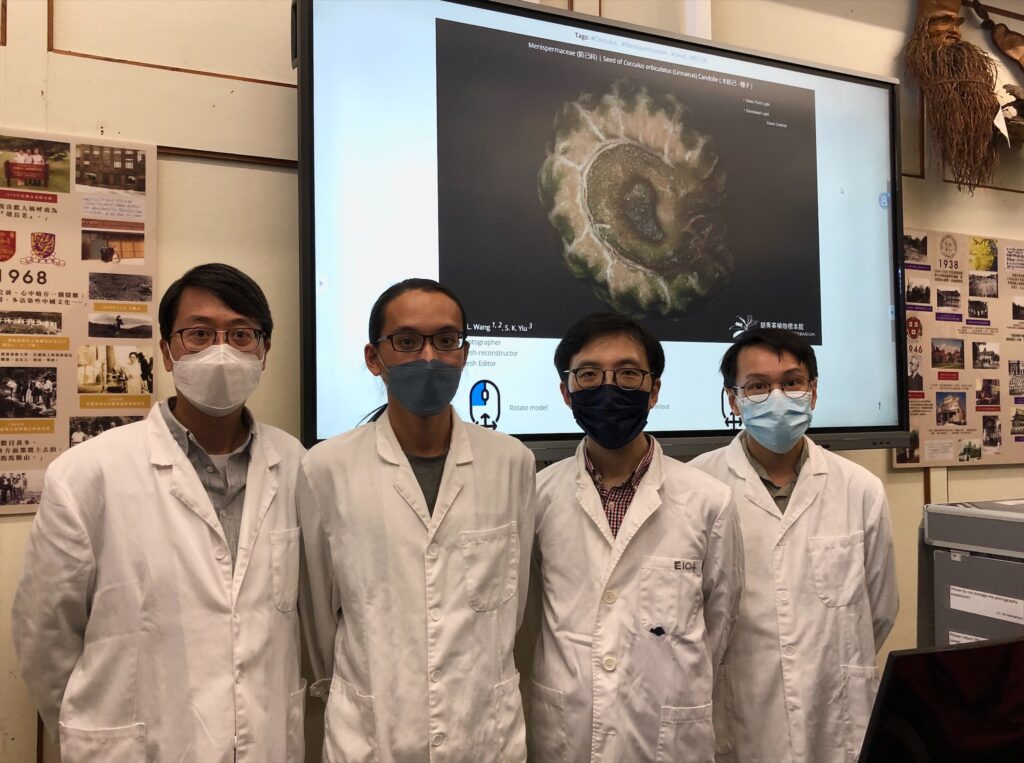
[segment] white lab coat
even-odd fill
[[[575,455],[542,471],[538,477],[538,511],[535,547],[535,582],[530,596],[540,598],[541,622],[530,685],[530,760],[545,763],[586,761],[700,763],[713,759],[712,690],[715,674],[737,615],[743,580],[742,544],[729,488],[685,464],[664,456],[657,442],[650,467],[642,479],[617,535],[613,538],[596,488],[585,467],[583,442]]]
[[[235,573],[220,523],[193,466],[173,438],[156,406],[145,420],[113,429],[64,453],[48,467],[40,507],[33,523],[12,614],[12,626],[22,674],[49,729],[60,736],[62,763],[233,763],[236,745],[238,763],[298,763],[303,760],[303,717],[305,686],[299,674],[299,632],[296,608],[300,542],[294,503],[295,479],[303,449],[296,439],[275,428],[257,423],[247,480]]]
[[[509,762],[525,760],[525,733],[518,675],[513,659],[513,641],[524,611],[535,510],[535,461],[532,453],[514,438],[463,422],[454,414],[450,447],[434,511],[429,515],[422,491],[385,413],[379,420],[317,445],[305,457],[299,481],[299,506],[309,577],[300,605],[315,681],[311,693],[321,696],[328,692],[323,761],[392,761]]]
[[[746,763],[825,763],[857,759],[877,688],[875,654],[893,625],[898,607],[891,528],[885,495],[881,481],[859,466],[803,438],[808,455],[783,515],[747,459],[739,438],[726,447],[700,456],[690,463],[733,487],[745,547],[746,583],[739,620],[722,667],[715,700],[719,760]]]

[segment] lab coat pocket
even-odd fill
[[[864,532],[857,532],[849,536],[811,537],[807,540],[814,581],[819,598],[827,607],[842,607],[854,605],[861,601],[865,585],[864,556]]]
[[[681,559],[647,556],[642,559],[639,578],[640,599],[639,604],[639,620],[644,631],[659,637],[669,633],[677,635],[687,634],[693,628],[697,614],[701,611],[703,599],[702,586],[702,560]]]
[[[495,685],[493,689],[493,710],[495,719],[496,737],[494,741],[496,753],[494,759],[500,761],[526,761],[526,749],[525,728],[520,690],[520,676],[517,671],[514,676]]]
[[[300,527],[270,532],[273,598],[276,608],[282,612],[294,611],[297,597],[300,542]]]
[[[841,665],[842,684],[843,722],[847,758],[853,762],[858,759],[879,684],[877,667],[865,666]]]
[[[711,704],[692,707],[662,707],[659,730],[656,763],[666,763],[684,760],[696,763],[705,763],[714,760],[715,746]]]
[[[107,763],[141,763],[146,760],[146,724],[139,723],[122,727],[91,729],[81,729],[59,723],[60,753],[62,763],[93,763],[98,760]]]
[[[527,736],[528,744],[528,760],[542,763],[565,763],[568,759],[568,747],[564,696],[562,692],[542,685],[531,679],[529,696],[531,715],[531,721]]]
[[[287,755],[288,763],[302,763],[304,759],[304,717],[307,683],[306,679],[301,679],[300,688],[296,691],[290,694],[289,698],[286,723]]]
[[[516,521],[497,528],[479,531],[467,531],[459,533],[458,540],[465,567],[465,582],[471,607],[480,612],[494,610],[511,598],[517,592],[519,556],[519,541]]]
[[[325,751],[334,751],[337,755],[336,759],[348,763],[373,763],[378,760],[374,700],[372,696],[360,693],[353,685],[335,675],[325,717]],[[325,761],[335,759],[325,754]]]

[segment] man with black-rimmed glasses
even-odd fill
[[[715,675],[738,610],[743,574],[742,549],[731,492],[725,485],[664,454],[658,442],[643,431],[661,387],[665,358],[661,345],[647,329],[626,316],[606,312],[585,317],[567,330],[554,355],[563,398],[586,435],[574,456],[544,469],[538,476],[538,506],[530,596],[541,617],[529,690],[531,712],[528,733],[531,761],[710,761],[714,754],[711,699]]]
[[[12,612],[12,629],[22,674],[52,735],[59,736],[63,763],[158,760],[275,763],[302,759],[305,685],[299,674],[299,633],[296,609],[300,546],[294,498],[296,476],[304,448],[291,435],[256,421],[245,406],[265,367],[273,325],[267,299],[253,279],[228,265],[208,264],[190,270],[169,288],[158,307],[164,368],[172,372],[177,395],[154,406],[146,420],[114,428],[67,451],[49,466]]]

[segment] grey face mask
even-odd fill
[[[386,383],[390,394],[404,407],[414,414],[421,416],[433,416],[443,411],[454,397],[459,385],[462,371],[462,367],[450,365],[439,360],[417,360],[408,363],[387,367]]]

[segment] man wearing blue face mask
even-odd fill
[[[891,528],[883,484],[865,469],[820,447],[805,435],[818,397],[817,366],[813,349],[803,337],[778,329],[752,329],[741,335],[723,357],[720,368],[731,409],[742,418],[745,429],[726,447],[698,457],[690,463],[731,486],[736,496],[745,552],[746,580],[740,615],[715,691],[717,761],[836,763],[857,757],[878,685],[874,657],[894,623],[898,608]]]
[[[532,761],[711,761],[714,751],[711,698],[715,675],[738,611],[743,575],[742,550],[734,505],[728,488],[689,466],[665,456],[658,442],[642,432],[660,391],[665,359],[660,343],[647,329],[621,314],[589,315],[570,328],[554,352],[563,398],[586,435],[574,456],[547,468],[538,475],[538,507],[531,598],[541,615],[530,686],[531,718],[528,734]]]

